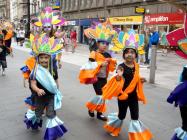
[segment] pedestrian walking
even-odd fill
[[[158,32],[157,32],[155,27],[151,27],[150,30],[149,44],[148,56],[148,60],[149,64],[150,64],[152,52],[152,45],[154,45],[158,46],[159,40],[159,36]]]
[[[0,71],[2,67],[2,75],[5,76],[5,70],[7,67],[6,54],[7,56],[8,51],[8,47],[6,47],[4,41],[3,36],[4,35],[0,34]]]
[[[75,29],[72,29],[70,33],[70,37],[72,45],[72,53],[74,53],[76,48],[77,48],[77,33]]]
[[[25,40],[25,31],[23,27],[21,27],[19,31],[19,38],[20,46],[22,47]]]

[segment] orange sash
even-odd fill
[[[133,78],[131,82],[127,88],[126,87],[125,91],[122,91],[123,85],[125,81],[124,81],[122,77],[120,81],[118,81],[117,82],[116,77],[114,77],[104,86],[102,90],[103,90],[103,98],[106,99],[111,99],[113,97],[118,97],[119,100],[126,100],[128,98],[128,94],[131,94],[135,88],[136,88],[138,100],[143,102],[145,105],[146,101],[143,91],[143,85],[140,79],[139,72],[139,66],[135,61],[134,65],[135,63],[135,73]],[[117,95],[122,94],[119,96]]]
[[[81,83],[85,84],[87,80],[87,79],[94,78],[95,78],[98,73],[99,73],[101,66],[102,63],[107,60],[109,63],[109,65],[107,67],[107,77],[108,75],[108,74],[111,70],[111,72],[115,70],[116,64],[117,63],[115,59],[110,58],[106,58],[100,53],[94,51],[93,50],[90,54],[89,58],[91,58],[95,60],[97,62],[98,66],[96,69],[90,70],[81,70],[79,74],[79,79],[80,83]]]
[[[4,39],[4,40],[8,40],[13,37],[13,32],[11,31],[7,31],[7,33]]]
[[[113,72],[115,70],[117,62],[115,59],[111,58],[105,58],[101,53],[94,51],[92,51],[89,58],[91,58],[95,60],[97,62],[102,63],[106,61],[110,62],[109,63],[108,67],[107,68],[107,76],[109,72]]]

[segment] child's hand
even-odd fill
[[[120,66],[119,66],[117,70],[117,72],[118,76],[122,76],[124,72],[123,68]]]
[[[38,96],[42,96],[46,94],[44,90],[42,89],[38,89],[37,94]]]
[[[107,66],[108,64],[108,62],[106,61],[102,63],[102,66]]]
[[[141,83],[144,83],[148,81],[143,77],[140,78]]]
[[[62,67],[62,65],[60,61],[58,64],[59,69],[63,68]]]

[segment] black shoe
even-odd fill
[[[104,121],[107,121],[107,117],[106,117],[101,113],[97,113],[97,119]]]
[[[89,110],[88,109],[88,113],[90,117],[94,117],[95,116],[94,112],[92,112]]]

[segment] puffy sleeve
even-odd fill
[[[186,102],[187,103],[187,82],[179,84],[173,91],[172,91],[167,99],[167,102],[173,104],[175,101],[175,105],[176,107],[179,103],[183,102]],[[185,99],[186,101],[184,101]]]

